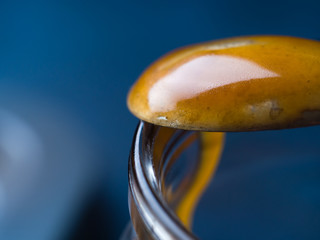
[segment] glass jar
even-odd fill
[[[200,136],[199,132],[181,130],[156,126],[145,122],[140,122],[134,136],[134,139],[129,159],[129,205],[132,224],[129,224],[123,234],[122,239],[197,239],[186,226],[184,226],[175,213],[177,207],[191,185],[198,169],[199,164],[194,159],[199,152]]]
[[[293,234],[291,239],[318,239],[320,218],[319,190],[320,180],[319,174],[320,164],[319,160],[320,152],[315,140],[320,131],[320,127],[291,130],[249,133],[245,133],[250,145],[242,144],[242,149],[246,151],[246,158],[250,158],[245,167],[239,167],[239,162],[244,160],[229,162],[230,166],[236,164],[237,172],[228,170],[228,176],[232,175],[232,185],[223,185],[235,193],[227,198],[234,198],[233,203],[242,201],[247,206],[257,199],[255,209],[260,211],[255,216],[252,212],[245,212],[251,207],[241,208],[241,204],[227,205],[229,210],[224,207],[220,210],[227,215],[238,207],[243,214],[234,213],[234,221],[229,223],[242,222],[246,227],[242,232],[248,232],[249,237],[239,236],[238,239],[252,239],[266,232],[270,232],[270,238],[266,235],[261,239],[282,239]],[[160,127],[147,123],[141,122],[136,131],[129,159],[129,205],[131,217],[131,221],[121,239],[198,239],[181,221],[177,216],[177,207],[184,197],[199,171],[200,163],[195,161],[200,153],[201,133]],[[248,187],[243,194],[239,194],[243,189],[237,189],[239,181],[244,181]],[[261,223],[261,228],[250,228],[253,219]],[[216,225],[220,213],[215,212],[212,221]],[[265,152],[259,148],[259,142],[264,144]],[[239,134],[231,135],[231,140],[235,135],[238,139],[243,137]],[[270,139],[274,139],[274,144],[265,144]],[[279,221],[286,222],[283,229]],[[226,154],[222,162],[223,166],[228,155]],[[245,215],[249,215],[251,219],[249,222]],[[230,227],[231,231],[240,225]],[[227,148],[228,153],[235,149]],[[256,146],[252,146],[253,141],[257,142]],[[228,231],[219,229],[217,225],[217,231]],[[216,185],[215,192],[219,190]],[[245,194],[247,197],[241,200]],[[206,226],[210,229],[210,223]],[[221,221],[227,222],[226,218]],[[278,149],[273,147],[278,145]],[[258,157],[259,161],[254,161]],[[274,215],[278,211],[278,216]]]

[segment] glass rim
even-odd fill
[[[161,127],[141,121],[140,121],[135,132],[133,141],[129,157],[128,171],[129,191],[129,207],[134,229],[141,238],[142,232],[151,239],[180,239],[193,240],[198,238],[182,224],[178,218],[166,203],[162,197],[159,185],[159,179],[156,179],[156,175],[153,163],[152,162],[152,153],[147,150],[152,149],[154,143],[151,139],[155,137],[157,130]],[[146,144],[148,141],[151,146],[140,146]],[[144,153],[142,149],[147,149]],[[139,221],[134,220],[139,217]]]

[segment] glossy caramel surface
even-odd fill
[[[320,124],[320,43],[316,41],[292,37],[274,36],[253,36],[215,41],[186,47],[170,53],[152,64],[141,76],[131,89],[127,101],[130,111],[140,119],[159,125],[185,129],[191,129],[207,131],[243,131],[288,128]]]

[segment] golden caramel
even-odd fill
[[[224,139],[225,133],[201,132],[201,138],[202,142],[201,147],[201,155],[198,160],[199,168],[192,184],[188,190],[185,194],[183,199],[178,206],[176,210],[176,213],[178,217],[187,228],[191,229],[194,212],[197,204],[200,198],[206,189],[210,182],[213,176],[218,165],[223,148],[224,143]]]
[[[128,98],[128,105],[131,112],[139,118],[157,125],[193,130],[212,131],[242,131],[289,128],[320,124],[320,43],[316,41],[292,37],[274,36],[256,36],[230,39],[210,42],[183,48],[168,54],[157,61],[146,70],[131,89]]]

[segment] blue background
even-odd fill
[[[46,224],[40,220],[37,227],[28,227],[27,231],[16,227],[16,231],[33,232],[40,228],[51,229],[60,236],[50,235],[52,239],[98,239],[117,239],[129,218],[127,204],[127,161],[133,133],[138,120],[129,113],[126,106],[126,95],[131,85],[139,75],[151,62],[172,49],[192,43],[233,36],[256,34],[272,34],[291,35],[316,39],[320,38],[319,1],[252,1],[248,0],[206,1],[55,1],[9,1],[1,0],[0,8],[0,86],[2,97],[0,107],[12,112],[31,124],[40,135],[50,138],[52,131],[65,148],[59,153],[75,160],[71,163],[77,165],[76,153],[70,154],[69,144],[74,143],[75,152],[86,149],[87,155],[82,154],[84,165],[92,168],[87,175],[85,166],[80,175],[83,183],[77,185],[82,197],[75,194],[68,197],[70,203],[55,203],[57,212],[63,212],[60,217],[51,217],[60,224]],[[284,208],[294,189],[280,197],[281,203],[272,204],[273,198],[266,197],[283,191],[278,182],[287,186],[297,181],[301,191],[307,189],[303,196],[311,201],[302,204],[307,209],[300,214],[307,224],[311,214],[303,215],[305,211],[319,213],[320,191],[315,190],[319,183],[319,154],[317,141],[320,131],[317,127],[300,130],[243,134],[230,134],[222,163],[216,179],[211,187],[216,189],[204,206],[219,206],[211,210],[215,217],[196,223],[196,229],[204,236],[211,233],[211,226],[216,226],[217,239],[255,239],[270,228],[276,236],[260,236],[260,239],[285,239],[289,232],[299,239],[306,237],[305,233],[295,232],[290,227],[301,224],[286,220],[285,226],[278,229],[280,219],[272,221],[272,213]],[[275,177],[276,181],[264,189],[265,196],[251,196],[249,203],[245,197],[251,192],[266,186],[266,180]],[[259,209],[268,201],[261,222],[254,220],[257,215],[254,209]],[[320,226],[319,215],[315,214],[312,229],[303,228],[310,233]],[[309,180],[301,181],[304,177],[298,174],[301,167]],[[69,192],[66,185],[64,192],[52,189],[55,195]],[[66,173],[56,173],[57,180],[72,170],[72,166]],[[205,220],[208,216],[200,209],[198,215]],[[319,232],[309,234],[310,239],[319,237]],[[254,161],[262,156],[264,160],[262,165]],[[271,170],[263,173],[265,163]],[[288,167],[293,158],[295,169]],[[298,165],[301,158],[307,159],[304,164]],[[281,167],[275,167],[280,158],[282,163]],[[73,139],[82,140],[81,144],[75,143]],[[257,169],[262,172],[260,176],[255,175]],[[67,134],[71,140],[66,140],[63,134]],[[71,205],[76,207],[74,211],[69,211]],[[241,190],[245,185],[248,193]],[[291,213],[290,207],[284,214]],[[60,126],[50,130],[53,125]],[[40,125],[46,126],[39,130]],[[289,179],[285,185],[284,179]]]

